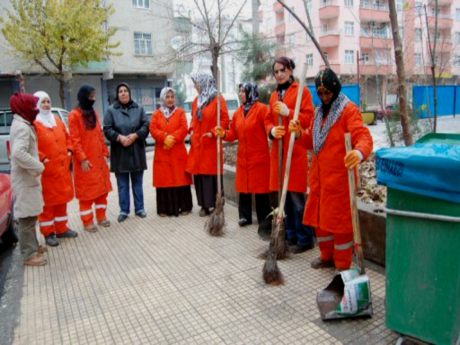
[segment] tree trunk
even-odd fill
[[[395,0],[389,0],[389,4],[390,16],[393,38],[395,54],[395,60],[397,69],[399,102],[400,110],[400,118],[403,134],[404,142],[406,146],[413,145],[413,139],[410,127],[410,117],[408,113],[407,100],[407,93],[405,69],[404,63],[403,50],[399,30]]]
[[[218,63],[219,51],[215,50],[217,49],[212,49],[211,53],[212,55],[212,64],[211,68],[212,74],[214,78],[216,81],[217,83],[218,69]]]
[[[63,78],[59,78],[58,80],[59,84],[59,95],[61,103],[61,107],[63,108],[67,108],[65,106],[65,93],[66,87],[65,89],[66,84],[65,80]]]

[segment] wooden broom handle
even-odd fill
[[[288,151],[287,156],[286,165],[283,183],[281,196],[278,209],[278,218],[282,219],[283,217],[284,209],[289,181],[293,149],[295,141],[295,134],[293,131],[290,136]],[[307,66],[306,62],[303,66],[302,71],[300,77],[300,83],[298,91],[294,113],[293,119],[294,121],[298,120],[305,82],[305,79],[307,70]]]
[[[364,257],[362,247],[361,235],[360,228],[359,215],[357,205],[356,188],[355,173],[354,175],[355,169],[347,169],[349,186],[350,203],[352,220],[354,245],[359,266],[360,270],[360,274],[365,274],[364,261]],[[350,133],[345,133],[345,145],[347,154],[352,150],[352,141]]]

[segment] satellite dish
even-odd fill
[[[170,46],[176,51],[180,50],[183,47],[184,43],[184,38],[181,36],[174,36],[170,41]]]

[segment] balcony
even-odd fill
[[[319,14],[320,21],[321,20],[326,20],[339,17],[340,11],[340,7],[337,1],[335,0],[323,0],[320,5]]]
[[[438,29],[440,30],[447,29],[451,29],[453,25],[453,19],[450,15],[444,14],[439,14],[438,17]],[[428,15],[428,25],[431,29],[435,27],[435,17],[434,15],[430,15],[429,17]]]
[[[361,36],[360,39],[360,47],[363,49],[380,49],[384,48],[387,49],[392,48],[393,43],[391,38],[371,37]]]
[[[453,49],[453,45],[451,41],[451,40],[444,39],[440,37],[436,43],[436,52],[449,54],[451,53]],[[433,49],[433,42],[431,42],[431,45]],[[429,44],[428,40],[427,42],[427,46]]]
[[[361,64],[360,67],[360,74],[365,75],[384,75],[393,74],[393,66],[391,65],[377,65],[372,63],[368,63],[366,64]]]
[[[361,4],[360,9],[360,18],[362,22],[367,22],[371,21],[376,22],[390,22],[389,11],[388,5],[366,4]]]
[[[335,47],[339,46],[340,40],[340,32],[338,31],[330,31],[326,32],[322,32],[319,38],[319,43],[322,48]]]

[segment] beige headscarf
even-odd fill
[[[42,107],[41,103],[42,103],[44,99],[49,99],[51,104],[51,100],[49,96],[46,92],[42,91],[38,91],[34,93],[34,96],[39,98],[38,103],[37,101],[37,106],[39,110],[39,113],[36,118],[35,121],[42,123],[45,127],[50,128],[56,127],[56,121],[54,115],[51,111],[52,110],[44,110]]]

